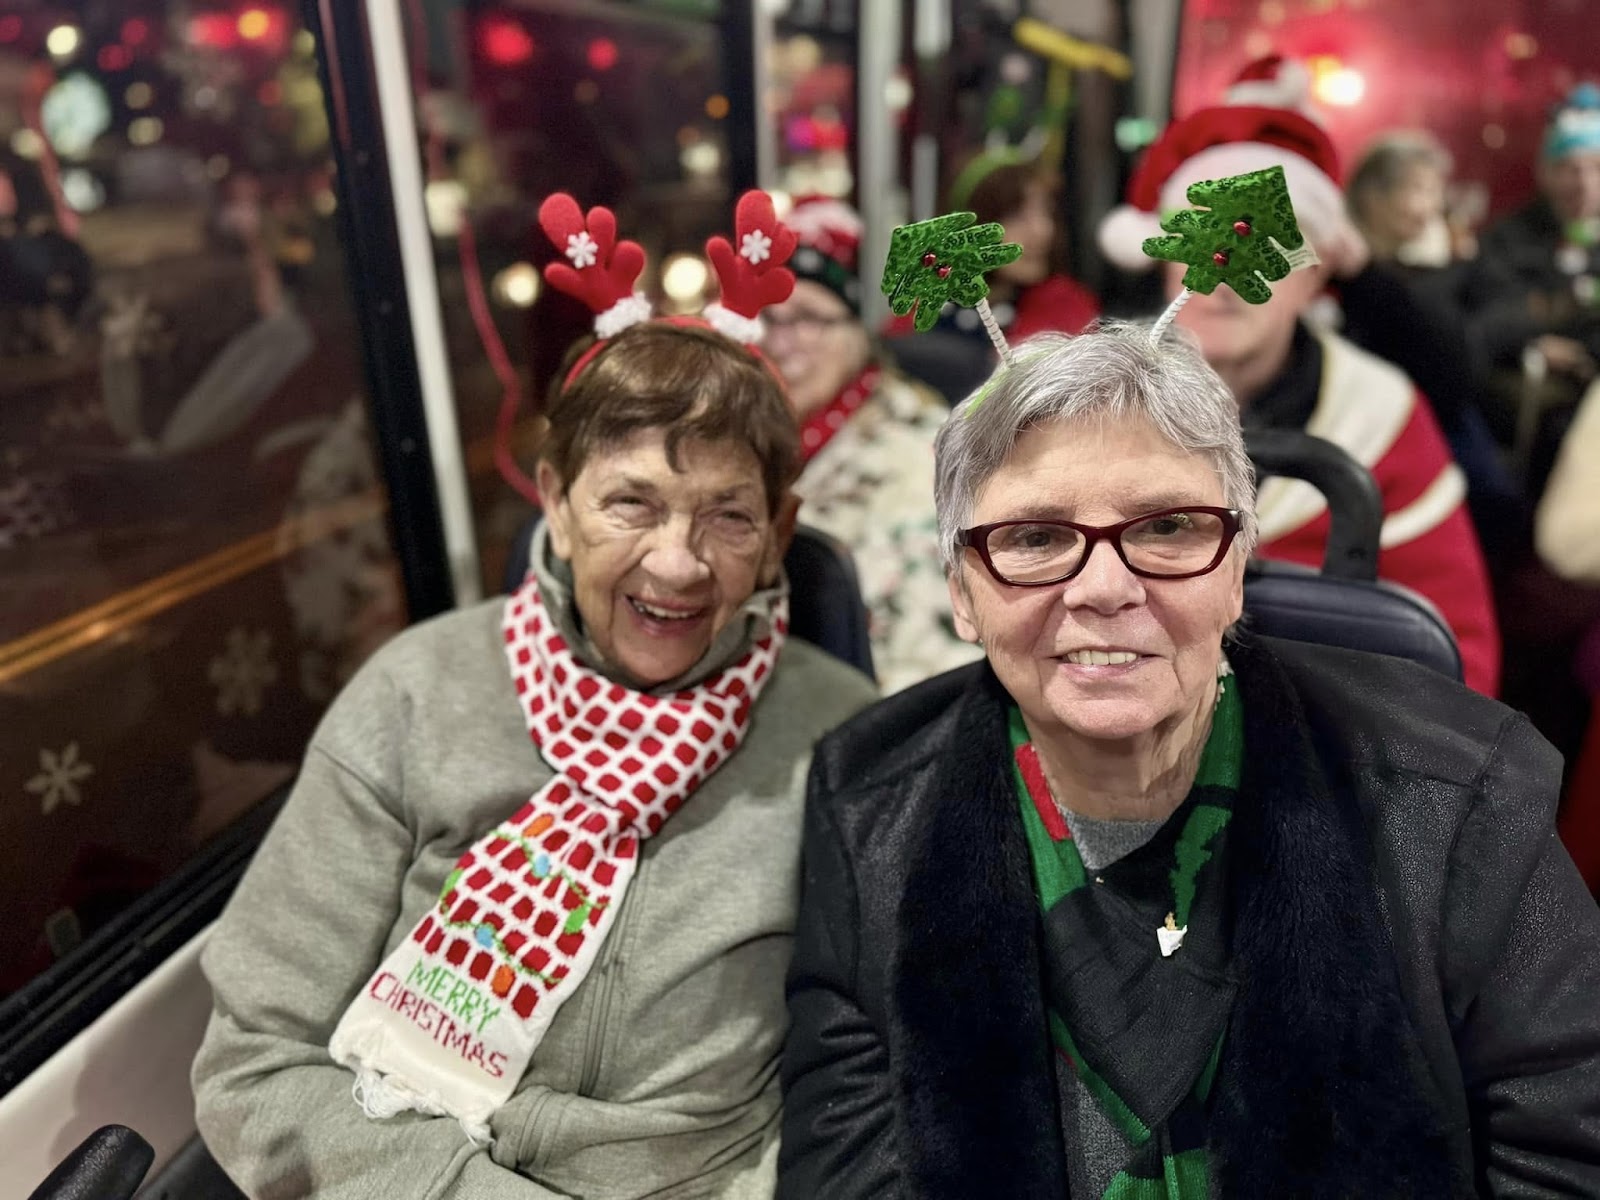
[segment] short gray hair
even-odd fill
[[[937,435],[935,494],[942,560],[947,573],[954,572],[960,559],[957,532],[969,525],[979,491],[1008,458],[1023,432],[1045,424],[1091,416],[1117,421],[1144,419],[1178,449],[1208,458],[1222,485],[1226,505],[1245,514],[1235,547],[1247,553],[1255,546],[1255,473],[1244,446],[1236,402],[1226,385],[1182,332],[1174,331],[1153,345],[1148,325],[1108,321],[1081,335],[1039,334],[1016,348],[1016,360],[958,406]]]
[[[1355,168],[1350,174],[1346,187],[1348,207],[1354,216],[1361,218],[1371,197],[1377,194],[1386,195],[1394,191],[1414,166],[1433,168],[1442,178],[1448,178],[1453,168],[1452,157],[1442,143],[1430,133],[1422,130],[1393,130],[1376,138],[1365,150]]]

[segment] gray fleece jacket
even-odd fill
[[[592,972],[555,1017],[517,1091],[492,1121],[493,1143],[486,1151],[469,1143],[456,1120],[411,1114],[370,1121],[351,1097],[352,1073],[332,1062],[325,1047],[338,1019],[371,972],[436,900],[443,880],[464,849],[546,783],[552,772],[535,751],[515,702],[500,635],[500,600],[416,625],[377,653],[337,698],[314,738],[297,785],[210,939],[202,958],[216,1006],[193,1071],[199,1129],[218,1161],[251,1197],[398,1200],[405,1198],[764,1198],[773,1195],[779,1116],[778,1057],[787,1026],[783,989],[798,895],[800,820],[811,747],[822,734],[875,699],[869,680],[805,643],[791,638],[758,704],[745,742],[646,846],[635,878]]]

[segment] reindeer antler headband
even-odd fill
[[[599,351],[604,342],[629,327],[654,318],[648,298],[633,289],[646,261],[643,250],[635,241],[617,240],[615,215],[600,205],[583,214],[574,197],[558,192],[545,199],[538,212],[540,227],[566,260],[553,262],[543,270],[550,285],[582,301],[595,314],[594,329],[599,340],[574,364],[565,381],[568,386]],[[770,195],[754,189],[740,197],[734,214],[738,250],[724,237],[715,235],[706,242],[706,253],[719,280],[720,300],[707,306],[700,318],[668,318],[676,322],[703,324],[746,346],[760,359],[758,345],[764,334],[761,309],[789,298],[794,286],[794,274],[784,265],[797,247],[797,235],[778,220]]]

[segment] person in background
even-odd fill
[[[1299,429],[1336,443],[1374,474],[1385,510],[1378,574],[1418,592],[1437,607],[1457,639],[1468,685],[1492,696],[1500,674],[1500,642],[1484,558],[1464,502],[1467,486],[1427,398],[1404,372],[1333,332],[1316,332],[1305,320],[1334,274],[1356,275],[1366,256],[1364,242],[1347,217],[1335,150],[1325,131],[1296,107],[1256,102],[1205,108],[1171,125],[1147,151],[1129,186],[1129,203],[1108,215],[1098,234],[1109,260],[1131,271],[1149,268],[1142,241],[1159,233],[1159,213],[1185,207],[1190,183],[1282,165],[1302,231],[1323,262],[1276,282],[1271,303],[1250,305],[1225,286],[1191,298],[1176,320],[1195,336],[1209,363],[1228,384],[1239,404],[1245,429]],[[1258,502],[1262,556],[1320,566],[1329,525],[1328,505],[1312,487],[1299,481],[1268,479]],[[1168,299],[1181,290],[1182,265],[1164,264]]]
[[[791,528],[799,438],[779,380],[750,346],[686,318],[632,324],[571,359],[548,404],[536,477],[546,504],[527,579],[513,595],[444,615],[402,632],[363,665],[324,717],[294,790],[208,942],[202,962],[216,1005],[193,1071],[198,1127],[223,1169],[257,1200],[392,1196],[516,1198],[694,1196],[765,1200],[773,1191],[780,1104],[776,1067],[787,1024],[782,989],[797,901],[802,790],[814,741],[875,695],[862,674],[785,634],[788,586],[780,565]],[[574,204],[568,276],[597,293],[613,288],[610,234],[585,228]]]
[[[1346,188],[1350,214],[1370,251],[1370,263],[1338,281],[1344,337],[1404,368],[1429,398],[1454,455],[1467,477],[1469,507],[1491,568],[1500,576],[1526,553],[1528,513],[1522,494],[1503,462],[1489,422],[1493,412],[1487,400],[1491,364],[1484,348],[1493,338],[1483,325],[1494,313],[1468,315],[1468,294],[1476,246],[1467,232],[1453,228],[1445,212],[1445,194],[1453,160],[1433,136],[1418,130],[1395,130],[1380,136],[1362,153]]]
[[[1422,130],[1398,129],[1379,135],[1365,149],[1350,173],[1346,191],[1351,215],[1377,261],[1398,263],[1408,267],[1444,271],[1475,256],[1476,244],[1467,231],[1454,229],[1445,212],[1446,189],[1454,163],[1449,153],[1434,135]],[[1455,299],[1454,291],[1445,291],[1442,298]]]
[[[787,993],[793,1025],[785,1048],[780,1200],[1277,1197],[1394,1200],[1600,1195],[1600,915],[1550,828],[1562,761],[1521,715],[1411,661],[1236,632],[1255,522],[1253,478],[1231,392],[1186,340],[1123,325],[1073,338],[1042,334],[943,428],[936,452],[941,555],[963,632],[984,646],[987,659],[885,700],[823,739],[811,769],[804,838],[805,885]]]
[[[1600,382],[1589,386],[1560,448],[1556,462],[1535,514],[1535,546],[1542,561],[1560,578],[1600,589]]]
[[[860,316],[857,273],[862,222],[854,210],[832,199],[808,199],[797,203],[784,219],[801,241],[789,264],[797,276],[793,296],[763,313],[767,331],[763,347],[782,374],[801,429],[802,473],[794,488],[802,503],[799,520],[838,539],[852,552],[869,614],[874,667],[886,694],[973,659],[977,652],[956,633],[941,572],[937,571],[937,529],[932,506],[933,441],[949,410],[937,395],[900,374],[878,351]]]
[[[76,343],[76,322],[93,293],[95,270],[89,256],[61,219],[72,211],[51,195],[40,165],[0,146],[0,356],[13,357],[41,348],[58,357],[68,354]]]
[[[1554,467],[1538,507],[1534,526],[1536,550],[1543,565],[1560,579],[1600,593],[1600,447],[1600,382],[1591,383],[1561,444]],[[1589,724],[1580,744],[1573,747],[1572,765],[1560,827],[1563,839],[1593,891],[1600,896],[1600,704],[1594,703],[1600,695],[1600,619],[1595,619],[1576,641],[1571,672],[1590,700]]]
[[[980,222],[997,222],[1005,229],[1006,240],[1023,246],[1022,257],[990,274],[991,302],[1003,331],[1014,345],[1038,332],[1080,333],[1099,316],[1100,306],[1093,293],[1066,273],[1064,243],[1057,221],[1059,179],[1043,175],[1038,165],[1004,153],[988,152],[969,160],[955,177],[947,202],[947,211],[972,210]],[[957,307],[952,317],[965,332],[983,334],[965,325],[962,315],[975,316],[970,309]]]
[[[1575,88],[1553,114],[1542,143],[1537,173],[1539,193],[1535,199],[1488,229],[1481,238],[1468,300],[1480,317],[1486,352],[1498,367],[1519,368],[1524,349],[1535,349],[1551,372],[1577,384],[1592,378],[1600,352],[1600,87],[1585,82]]]
[[[1038,164],[1011,151],[986,151],[966,160],[948,189],[946,211],[973,211],[980,222],[997,222],[1005,229],[1005,240],[1023,246],[1022,257],[988,274],[990,308],[1009,342],[1016,344],[1036,333],[1050,331],[1077,333],[1090,326],[1101,312],[1096,296],[1065,272],[1064,245],[1056,219],[1059,181],[1042,173]],[[995,351],[974,309],[948,304],[932,334],[915,335],[907,351],[907,360],[946,339],[963,343],[974,361],[982,364],[985,375],[995,360]],[[888,333],[896,339],[912,335],[911,316],[891,320]],[[944,393],[952,403],[959,399],[981,380],[964,373],[959,394]]]

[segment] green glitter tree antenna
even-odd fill
[[[1193,293],[1211,294],[1219,284],[1226,283],[1245,301],[1257,305],[1272,299],[1271,283],[1286,277],[1292,270],[1318,262],[1315,252],[1304,239],[1295,216],[1282,166],[1272,167],[1222,179],[1196,182],[1186,190],[1187,200],[1197,207],[1170,213],[1160,224],[1169,236],[1145,239],[1142,248],[1152,258],[1188,264],[1182,290],[1152,327],[1152,341],[1158,341]]]
[[[1004,229],[997,223],[978,224],[972,212],[957,212],[894,229],[881,284],[894,315],[903,316],[915,309],[914,328],[921,333],[932,329],[947,300],[975,309],[1004,364],[1011,365],[1014,358],[987,301],[989,289],[984,273],[1015,261],[1023,253],[1020,245],[1004,242]]]

